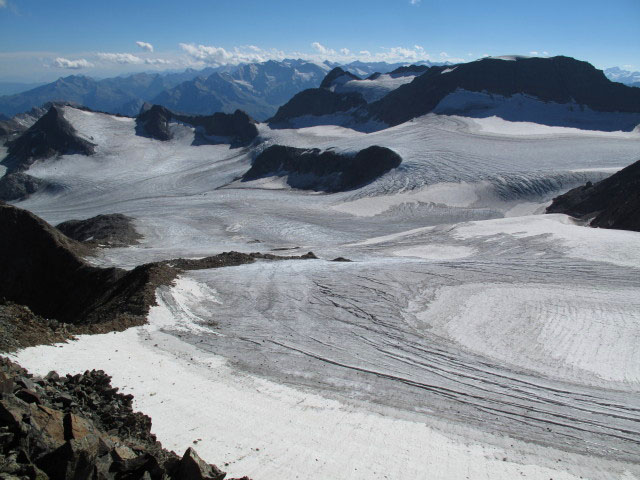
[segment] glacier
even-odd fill
[[[319,260],[270,262],[184,273],[172,287],[160,287],[147,325],[118,333],[80,337],[69,343],[25,349],[14,357],[33,373],[73,373],[99,367],[113,376],[113,385],[135,395],[135,406],[153,418],[153,430],[166,447],[179,451],[196,442],[203,459],[223,465],[230,475],[248,475],[255,479],[331,478],[626,479],[640,478],[640,350],[640,234],[589,228],[563,214],[540,215],[553,196],[586,182],[599,180],[640,158],[640,133],[608,132],[509,121],[488,115],[478,118],[433,113],[397,126],[368,134],[333,125],[278,130],[259,124],[261,146],[231,149],[228,145],[193,145],[194,129],[173,123],[174,138],[166,143],[135,135],[135,120],[64,107],[64,115],[81,135],[97,145],[95,156],[70,155],[34,163],[26,173],[65,186],[55,193],[39,193],[17,204],[53,223],[107,213],[122,213],[133,217],[144,239],[136,246],[103,250],[90,259],[94,264],[132,268],[144,262],[175,257],[201,257],[228,250],[299,254],[312,250]],[[302,192],[274,179],[240,182],[257,150],[273,144],[354,152],[375,144],[389,148],[403,157],[401,166],[358,190],[329,194]],[[352,262],[330,262],[341,255]]]

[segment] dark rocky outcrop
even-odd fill
[[[431,68],[431,66],[425,65],[410,65],[408,66],[402,66],[390,72],[389,71],[389,75],[393,77],[397,77],[411,75],[420,75],[424,73]]]
[[[326,89],[330,89],[337,82],[343,83],[350,80],[360,80],[360,78],[354,74],[339,67],[336,67],[329,72],[323,80],[319,88]]]
[[[590,182],[583,186],[575,188],[564,194],[553,199],[552,204],[547,208],[546,213],[563,213],[575,217],[589,220],[589,224],[593,227],[640,231],[640,161],[637,161],[608,178],[594,184]]]
[[[0,205],[0,223],[3,227],[0,233],[0,270],[3,274],[0,278],[0,297],[27,306],[36,314],[68,323],[86,325],[109,322],[119,325],[120,329],[142,323],[150,305],[154,303],[155,285],[173,280],[175,273],[155,265],[143,265],[129,272],[115,268],[98,268],[88,264],[79,257],[88,252],[87,247],[69,238],[30,212],[7,205]]]
[[[258,132],[255,121],[244,112],[237,110],[232,114],[218,112],[211,115],[203,116],[186,115],[173,112],[162,106],[158,105],[150,106],[146,105],[136,120],[136,134],[164,141],[170,140],[172,136],[169,127],[171,121],[181,122],[196,127],[198,135],[197,143],[229,143],[235,146],[245,145],[251,142],[258,136]]]
[[[9,173],[0,178],[0,200],[8,201],[21,200],[42,189],[50,189],[55,190],[56,188],[48,182],[18,171],[17,173]]]
[[[0,119],[0,138],[10,139],[24,132],[35,123],[38,119],[44,115],[53,104],[52,103],[48,103],[39,107],[35,107],[26,112],[18,114],[10,118]]]
[[[563,104],[575,102],[597,111],[640,112],[640,91],[608,80],[602,71],[596,69],[589,63],[563,56],[548,58],[533,58],[517,57],[513,60],[490,58],[458,65],[454,69],[444,66],[432,67],[412,82],[398,88],[368,107],[369,116],[382,121],[389,125],[396,125],[432,111],[444,97],[458,89],[508,96],[523,94],[538,98],[543,101]]]
[[[275,126],[282,124],[286,125],[295,118],[309,115],[314,116],[318,116],[329,115],[341,112],[346,112],[366,105],[366,102],[360,93],[355,92],[343,93],[336,93],[324,88],[309,89],[297,94],[288,102],[279,108],[277,112],[268,122]]]
[[[0,478],[20,479],[167,480],[223,480],[226,474],[217,467],[202,460],[192,448],[188,448],[182,457],[164,448],[151,431],[151,418],[132,409],[133,396],[120,394],[111,384],[110,377],[101,370],[87,371],[83,374],[60,376],[54,371],[43,377],[35,377],[8,359],[0,357]]]
[[[144,104],[142,110],[136,119],[136,135],[143,136],[163,141],[171,140],[172,136],[169,127],[169,123],[172,118],[172,112],[162,106],[158,105],[148,106]]]
[[[16,139],[8,142],[8,154],[2,162],[7,167],[9,172],[13,172],[25,170],[35,161],[57,155],[78,153],[91,156],[94,152],[95,145],[79,137],[74,128],[64,117],[62,108],[54,104],[49,109],[47,113]]]
[[[339,154],[330,150],[322,151],[318,149],[303,149],[276,145],[268,148],[255,158],[251,168],[242,176],[242,181],[249,181],[272,176],[286,176],[288,184],[295,188],[327,192],[335,192],[354,189],[371,182],[390,170],[399,166],[402,160],[398,154],[387,148],[376,146],[372,146],[362,150],[354,155]]]
[[[50,344],[64,341],[72,336],[71,326],[55,320],[42,317],[33,313],[28,307],[8,302],[0,303],[0,352],[12,352],[20,349],[43,344]]]
[[[175,118],[180,121],[200,128],[200,133],[205,135],[200,135],[199,141],[203,143],[229,143],[233,146],[240,146],[249,144],[258,136],[258,132],[255,121],[243,111],[237,110],[233,114],[229,114],[217,112],[211,115],[205,116],[194,116],[176,115]],[[210,137],[220,137],[219,139]]]
[[[23,132],[28,128],[12,119],[5,119],[0,121],[0,137],[10,137]]]
[[[135,229],[132,218],[122,214],[105,214],[82,220],[68,220],[57,225],[56,228],[70,238],[86,245],[112,247],[122,247],[132,245],[138,242],[142,237]]]

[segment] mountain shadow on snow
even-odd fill
[[[564,194],[554,198],[552,204],[547,208],[546,213],[563,213],[578,218],[590,220],[589,224],[593,227],[627,230],[640,232],[640,160],[639,160],[607,178],[594,184],[590,182],[585,185],[573,189]]]
[[[37,160],[59,155],[72,154],[92,155],[95,151],[94,144],[78,136],[76,130],[64,117],[62,108],[57,105],[52,105],[46,113],[36,121],[33,125],[17,138],[8,142],[8,154],[1,163],[6,166],[9,172],[24,171]]]
[[[228,143],[235,147],[248,145],[258,136],[258,132],[255,121],[244,112],[237,110],[232,114],[217,112],[211,115],[187,115],[176,113],[160,105],[150,106],[146,105],[136,119],[136,131],[137,135],[164,141],[170,140],[172,136],[170,122],[179,122],[190,125],[196,129],[195,145],[208,144],[224,144]]]
[[[287,184],[293,188],[331,193],[355,189],[370,183],[401,164],[402,160],[398,154],[388,148],[377,146],[372,146],[362,150],[354,155],[340,154],[330,150],[306,149],[275,145],[266,149],[255,158],[250,169],[242,177],[243,182],[270,177],[287,177]]]

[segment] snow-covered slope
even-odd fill
[[[639,324],[640,234],[587,228],[563,215],[529,215],[544,208],[553,196],[587,180],[597,180],[640,158],[640,134],[600,132],[497,120],[432,114],[369,135],[334,125],[290,130],[258,126],[264,143],[251,149],[233,149],[226,145],[193,145],[194,130],[174,123],[174,138],[164,143],[135,135],[134,121],[65,107],[64,114],[80,134],[98,146],[93,157],[69,156],[37,162],[27,173],[67,186],[56,195],[40,193],[20,203],[52,223],[114,212],[131,215],[144,238],[140,245],[103,252],[94,262],[129,267],[158,258],[207,255],[227,250],[297,252],[315,251],[321,260],[256,264],[184,274],[174,287],[161,289],[149,325],[115,334],[86,337],[62,346],[30,348],[16,355],[21,364],[40,373],[103,368],[114,376],[114,384],[136,395],[137,407],[153,416],[155,432],[164,445],[180,451],[197,439],[199,451],[207,461],[228,463],[229,475],[246,474],[255,479],[331,478],[540,479],[640,479]],[[278,182],[238,182],[258,150],[274,144],[352,152],[377,144],[401,154],[402,165],[360,190],[319,195],[291,189]],[[329,262],[340,255],[354,262]]]
[[[390,92],[401,86],[411,82],[418,74],[412,74],[401,75],[387,74],[383,74],[370,78],[359,80],[352,79],[345,82],[341,82],[335,86],[334,91],[338,93],[344,93],[355,92],[360,93],[367,102],[372,102],[380,99]]]

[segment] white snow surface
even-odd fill
[[[167,143],[136,136],[134,121],[65,107],[65,115],[81,134],[98,145],[94,157],[74,155],[38,162],[27,173],[65,186],[59,193],[41,193],[19,203],[51,223],[115,212],[131,215],[144,239],[138,246],[101,251],[91,262],[128,268],[157,259],[204,256],[231,250],[298,255],[312,249],[321,260],[268,262],[184,273],[172,287],[160,287],[146,326],[106,335],[84,336],[66,344],[29,348],[15,354],[19,363],[37,373],[72,373],[100,367],[113,376],[113,384],[135,395],[136,407],[153,417],[153,430],[165,446],[181,452],[198,440],[198,453],[233,476],[336,479],[404,478],[465,479],[640,479],[640,356],[640,237],[639,233],[589,228],[563,215],[538,215],[554,196],[589,180],[597,181],[640,158],[640,136],[527,125],[531,135],[512,122],[433,114],[370,135],[333,125],[278,131],[260,124],[261,147],[272,144],[353,152],[374,144],[391,148],[403,156],[402,166],[357,190],[328,195],[290,189],[279,177],[240,182],[256,151],[219,146],[193,145],[194,131],[182,125],[172,126],[176,138]],[[340,255],[354,262],[330,262]],[[478,127],[486,120],[492,122],[485,132]]]
[[[410,83],[414,80],[417,74],[407,75],[399,75],[383,74],[374,79],[368,79],[356,80],[352,79],[344,82],[340,82],[336,85],[334,90],[338,93],[343,93],[356,92],[362,94],[363,98],[369,103],[373,102],[380,99],[390,92],[405,84]],[[344,79],[349,79],[345,75]]]
[[[594,111],[588,107],[574,103],[561,104],[552,102],[545,102],[535,97],[523,94],[516,94],[509,97],[485,92],[474,92],[458,89],[441,100],[432,113],[454,115],[483,119],[476,123],[483,131],[515,134],[563,133],[558,128],[566,127],[565,133],[576,133],[579,129],[585,133],[592,132],[597,135],[599,131],[615,132],[620,131],[633,132],[633,136],[639,136],[640,114],[634,113]],[[497,116],[502,122],[492,118]],[[507,122],[516,122],[512,126]]]

